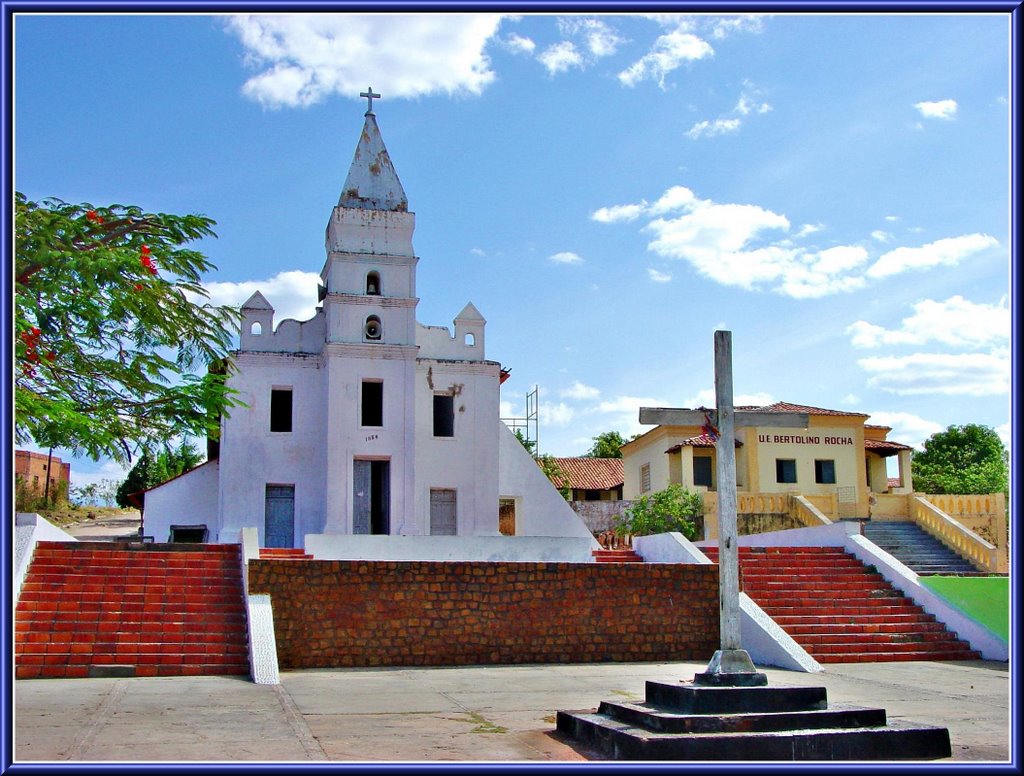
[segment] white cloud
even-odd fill
[[[643,213],[647,204],[645,200],[638,204],[633,204],[604,207],[600,208],[590,215],[592,220],[604,223],[610,223],[634,220]]]
[[[806,253],[801,255],[784,269],[784,277],[779,289],[785,294],[795,298],[818,298],[832,293],[855,290],[863,287],[867,283],[856,270],[867,261],[868,255],[866,250],[859,246],[838,246],[815,253]]]
[[[770,394],[763,392],[756,393],[738,393],[733,396],[733,406],[764,406],[772,404],[776,401]],[[716,404],[715,390],[709,388],[700,391],[686,402],[686,407],[697,408],[701,407],[714,408]]]
[[[996,432],[1000,438],[1007,450],[1010,450],[1012,438],[1011,433],[1011,426],[1010,422],[1003,423],[995,429]]]
[[[651,426],[639,424],[639,408],[644,407],[659,407],[672,406],[661,399],[645,397],[619,396],[611,400],[606,400],[599,403],[594,411],[606,416],[605,424],[616,429],[621,429],[621,433],[628,439],[632,434],[645,432],[651,429]]]
[[[354,98],[370,84],[386,98],[408,98],[437,93],[479,93],[496,78],[484,49],[497,31],[502,18],[500,14],[368,14],[326,13],[316,14],[235,15],[228,18],[225,27],[242,41],[247,65],[263,70],[248,80],[241,89],[244,95],[270,108],[311,106],[334,94]]]
[[[672,186],[650,207],[650,214],[659,215],[681,209],[688,209],[698,202],[693,192],[688,188],[681,186]]]
[[[519,405],[515,405],[511,402],[504,400],[499,400],[499,412],[501,418],[513,418],[517,417],[519,412],[520,412]]]
[[[685,186],[672,186],[651,205],[645,201],[599,208],[590,215],[593,220],[608,223],[649,219],[642,229],[655,235],[646,248],[664,258],[686,260],[700,274],[722,284],[752,290],[766,286],[777,293],[794,298],[808,299],[865,288],[869,279],[883,278],[913,268],[924,268],[940,264],[955,264],[976,252],[999,244],[993,237],[977,234],[942,239],[921,247],[892,249],[868,266],[872,256],[864,245],[840,245],[817,251],[798,246],[790,236],[790,221],[783,215],[753,204],[721,203],[700,199]],[[804,224],[794,235],[795,239],[824,229],[820,224]]]
[[[71,488],[79,488],[94,484],[98,485],[105,480],[120,483],[126,478],[130,467],[125,467],[112,460],[104,460],[99,466],[91,471],[84,471],[72,460],[71,473]]]
[[[940,265],[954,266],[966,258],[983,250],[1000,244],[995,238],[988,235],[975,233],[952,238],[941,239],[917,248],[901,247],[882,255],[867,271],[868,276],[875,279],[886,277],[913,269],[922,269]]]
[[[738,131],[742,123],[741,119],[734,116],[745,117],[753,113],[763,114],[772,110],[771,105],[760,100],[760,91],[755,85],[748,81],[744,81],[744,89],[732,111],[733,118],[720,117],[714,121],[706,120],[698,122],[685,133],[690,139],[696,139],[734,133]]]
[[[474,247],[469,250],[470,254],[480,257],[484,257],[487,255],[485,251],[478,247]]]
[[[558,25],[563,34],[582,38],[587,49],[593,56],[599,58],[614,54],[623,40],[605,21],[587,17],[559,17]]]
[[[275,309],[275,328],[283,319],[307,320],[315,316],[317,303],[317,288],[320,281],[320,274],[295,270],[282,272],[267,280],[232,282],[208,282],[203,285],[209,295],[209,302],[215,305],[226,305],[238,307],[248,299],[254,292],[259,291]]]
[[[818,232],[824,229],[824,225],[820,224],[803,224],[800,228],[793,236],[796,238],[801,238]]]
[[[872,425],[886,426],[892,428],[886,437],[892,441],[920,448],[925,440],[945,428],[939,424],[919,417],[911,413],[882,411],[869,413],[870,417],[867,422]]]
[[[541,62],[551,75],[566,71],[572,67],[583,67],[583,58],[571,41],[562,41],[547,48],[536,58]]]
[[[901,219],[899,218],[901,217],[894,215],[888,215],[884,217],[884,221],[885,220],[889,222],[895,222]]]
[[[958,106],[955,100],[949,99],[937,101],[925,101],[914,104],[914,106],[924,118],[930,118],[946,120],[950,120],[954,118],[958,110]]]
[[[581,400],[597,399],[600,395],[600,391],[597,388],[586,385],[576,380],[568,389],[564,389],[559,392],[560,397]]]
[[[579,264],[584,262],[584,259],[574,252],[560,252],[549,256],[549,260],[555,263],[564,264]]]
[[[718,135],[735,133],[739,129],[741,122],[739,119],[718,119],[714,121],[704,120],[697,123],[689,130],[684,134],[691,139],[698,139],[702,137],[713,137]]]
[[[860,398],[854,394],[851,393],[846,395],[841,401],[841,403],[847,406],[856,406],[860,404]]]
[[[892,234],[883,230],[875,230],[871,232],[871,237],[875,240],[883,243],[888,242],[893,238]]]
[[[534,41],[529,38],[512,33],[501,40],[501,44],[507,49],[515,53],[528,54],[532,54],[536,47]]]
[[[744,91],[741,95],[733,111],[744,116],[752,113],[763,114],[771,111],[772,107],[769,103],[759,101],[758,91],[751,86],[751,92]]]
[[[695,61],[714,55],[714,50],[706,41],[691,33],[685,31],[682,27],[657,38],[650,52],[618,75],[620,82],[631,87],[646,79],[655,80],[663,89],[665,77],[686,62]]]
[[[657,283],[667,283],[671,281],[672,275],[668,273],[661,272],[653,268],[648,268],[647,271],[650,280]]]
[[[723,39],[729,35],[738,32],[760,33],[763,29],[764,15],[754,14],[746,14],[742,15],[716,18],[711,19],[712,34],[715,39]]]
[[[868,386],[900,395],[921,395],[928,394],[981,396],[1004,394],[1009,391],[1010,365],[1008,351],[997,351],[992,353],[947,354],[921,353],[901,357],[888,356],[859,359],[858,364],[869,373]]]
[[[559,404],[543,403],[539,405],[539,422],[543,425],[549,425],[557,427],[566,427],[572,422],[575,415],[575,410],[561,401]]]
[[[1009,342],[1011,323],[1009,308],[1005,300],[993,305],[973,303],[956,294],[945,301],[923,300],[913,305],[914,314],[902,320],[900,328],[891,331],[861,320],[847,327],[853,347],[870,348],[885,345],[919,345],[932,341],[956,347],[973,347],[1001,346]]]
[[[751,288],[756,284],[779,279],[792,256],[792,252],[770,246],[755,249],[751,244],[766,231],[789,229],[789,221],[784,217],[754,205],[724,204],[695,200],[686,213],[673,218],[656,218],[644,228],[656,235],[647,247],[660,256],[686,260],[703,275],[723,284]]]

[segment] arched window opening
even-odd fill
[[[464,338],[464,344],[468,346],[475,346],[475,333],[467,333]]]
[[[373,272],[368,273],[366,281],[366,295],[381,295],[381,287],[380,276],[378,272],[373,271]]]
[[[382,328],[380,319],[376,315],[371,315],[366,320],[364,327],[364,339],[368,341],[380,341],[382,337]]]
[[[262,336],[262,324],[259,322],[254,322],[251,327],[250,331],[251,335],[256,336]]]

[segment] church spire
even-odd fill
[[[366,92],[360,93],[368,102],[362,133],[338,203],[340,207],[369,210],[379,210],[404,212],[408,210],[408,201],[380,134],[372,104],[373,99],[381,97],[369,87]]]

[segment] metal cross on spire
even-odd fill
[[[381,95],[373,92],[372,87],[368,87],[367,91],[360,93],[360,97],[367,98],[368,102],[367,110],[365,115],[375,115],[372,108],[372,102],[374,98],[380,98]]]

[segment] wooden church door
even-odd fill
[[[294,486],[282,486],[266,485],[266,494],[264,545],[269,548],[294,548]]]

